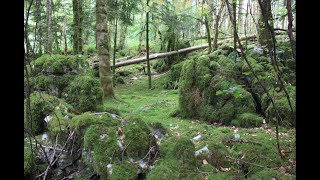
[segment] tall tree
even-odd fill
[[[220,5],[220,7],[218,13],[215,14],[215,18],[214,31],[214,37],[213,48],[216,49],[217,49],[218,36],[219,32],[219,21],[223,10],[225,6],[223,5],[225,4],[223,0]]]
[[[96,28],[98,52],[99,62],[99,72],[100,82],[104,92],[104,96],[107,97],[113,97],[114,95],[112,83],[112,74],[110,66],[110,56],[109,52],[110,48],[110,36],[108,31],[107,18],[108,17],[107,12],[107,4],[105,0],[96,0]]]
[[[74,54],[78,54],[82,52],[83,40],[82,36],[83,12],[82,5],[83,7],[83,0],[73,0],[73,33],[73,50]]]
[[[53,35],[52,34],[52,0],[47,0],[46,9],[47,26],[47,36],[46,51],[48,54],[52,54]]]
[[[127,29],[128,25],[126,23],[122,22],[121,21],[120,34],[118,48],[120,50],[122,50],[123,49],[125,45],[125,41],[127,32]]]
[[[292,29],[293,23],[292,9],[291,6],[291,0],[287,0],[287,5],[286,5],[288,16],[288,35],[289,37],[292,50],[293,58],[296,59],[296,41],[294,36],[293,35]]]
[[[151,89],[151,72],[150,68],[149,55],[149,15],[150,9],[149,4],[149,0],[147,0],[146,9],[147,10],[146,13],[146,49],[147,53],[146,51],[147,65],[148,77],[149,85],[149,89]]]
[[[259,16],[258,25],[259,26],[258,31],[258,41],[261,46],[263,46],[267,45],[267,41],[272,39],[268,31],[267,30],[266,24],[264,22],[264,18],[268,18],[267,19],[268,21],[272,19],[271,2],[271,0],[261,0],[261,9],[266,13],[264,14],[263,15],[262,10],[258,11],[260,12]],[[273,24],[271,21],[270,25],[273,29]],[[264,16],[265,14],[265,17]]]

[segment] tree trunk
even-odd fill
[[[118,22],[116,17],[115,22],[115,27],[114,36],[114,40],[113,55],[113,67],[115,67],[115,58],[116,54],[117,40],[117,24]],[[115,87],[115,68],[112,68],[113,72],[113,87]]]
[[[215,31],[214,39],[213,48],[216,49],[217,49],[218,36],[219,32],[219,22],[224,6],[224,2],[221,2],[219,10],[220,11],[216,14],[215,19],[215,23],[214,27]]]
[[[82,32],[83,13],[82,7],[83,5],[83,0],[73,0],[73,33],[74,31],[73,38],[73,50],[74,54],[78,54],[82,52],[83,43]]]
[[[141,19],[140,23],[141,21],[140,30],[141,30],[139,34],[139,40],[138,51],[142,50],[141,49],[142,42],[143,38],[144,26],[143,19],[144,15],[143,17],[144,13],[144,10],[143,12],[142,10],[141,15],[140,21]]]
[[[63,27],[63,31],[64,45],[64,54],[67,55],[67,48],[68,50],[67,43],[67,34],[66,30],[67,26],[67,21],[65,9],[64,7],[64,18]]]
[[[118,49],[121,50],[124,48],[125,44],[125,40],[127,32],[127,25],[123,23],[121,24],[120,33],[120,37],[119,42]]]
[[[107,5],[105,0],[96,0],[96,21],[97,43],[98,48],[99,66],[99,76],[101,85],[104,92],[104,96],[107,97],[113,97],[114,95],[112,83],[112,73],[110,67],[110,56],[109,52],[110,48],[110,36],[108,32],[107,17]]]
[[[243,24],[242,26],[243,22],[242,16],[243,18],[242,13],[242,1],[244,0],[239,0],[238,5],[239,6],[238,9],[238,31],[240,35],[243,31]]]
[[[258,41],[261,46],[263,46],[267,45],[267,41],[270,40],[271,42],[271,36],[267,30],[266,30],[267,28],[264,22],[262,11],[261,9],[260,11],[258,23],[259,28],[258,31]],[[272,19],[271,4],[271,0],[261,0],[261,6],[260,8],[264,10],[265,13],[266,11],[266,16],[268,20]],[[270,24],[273,28],[273,23],[271,23]]]
[[[212,46],[211,41],[210,31],[208,19],[207,14],[205,14],[204,17],[205,21],[205,25],[207,34],[208,48],[208,54],[210,54],[212,50]]]
[[[233,5],[233,28],[234,44],[234,53],[235,53],[234,57],[234,61],[236,61],[236,56],[237,50],[236,52],[237,48],[237,41],[236,37],[237,33],[236,18],[236,3],[234,0]]]
[[[149,21],[149,15],[150,7],[148,12],[147,10],[146,17],[146,53],[147,67],[148,75],[149,89],[151,89],[151,72],[150,68],[149,55],[149,23],[148,25]],[[147,0],[147,7],[149,7],[149,0]]]
[[[293,58],[296,59],[296,41],[294,35],[293,37],[292,28],[292,24],[293,20],[292,13],[291,4],[291,0],[287,0],[287,4],[286,8],[287,6],[288,18],[288,35],[289,37],[292,50]]]
[[[51,0],[47,0],[46,9],[47,26],[47,38],[46,49],[46,53],[51,54],[52,54],[52,48],[53,40],[52,29],[51,31],[52,27],[52,2]]]
[[[189,52],[197,50],[202,49],[208,48],[208,44],[204,44],[202,45],[201,45],[185,48],[179,50],[167,52],[162,53],[158,53],[149,55],[149,60],[150,60],[167,57],[176,55],[180,54],[184,54]],[[129,60],[116,63],[115,66],[116,68],[133,64],[135,64],[147,61],[147,59],[145,55],[144,57],[143,57],[132,59]],[[255,39],[256,37],[256,35],[249,35],[245,37],[241,37],[240,40],[248,40]],[[225,39],[227,40],[223,40],[216,43],[219,45],[220,45],[224,43],[229,42],[229,39]]]

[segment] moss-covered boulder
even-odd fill
[[[46,121],[48,121],[53,117],[52,114],[56,109],[61,107],[61,111],[64,112],[73,112],[74,110],[72,106],[68,104],[63,100],[45,93],[39,92],[35,92],[30,95],[30,112],[32,116],[32,130],[34,135],[37,135],[43,133],[46,127]],[[24,123],[25,121],[25,126],[28,130],[31,126],[30,121],[29,123],[25,117]],[[26,101],[25,99],[25,115],[26,113]],[[44,119],[47,118],[46,120]]]
[[[185,169],[181,167],[181,163],[178,161],[174,159],[166,159],[159,163],[159,165],[158,165],[147,174],[147,180],[151,180],[155,179],[159,180],[178,179],[185,179],[196,180],[200,180],[202,179],[202,175],[195,169]]]
[[[30,78],[30,82],[35,89],[41,91],[45,91],[49,94],[54,96],[61,97],[61,94],[66,86],[74,79],[76,74],[81,73],[86,71],[88,67],[88,64],[84,57],[80,55],[71,56],[57,55],[51,55],[45,54],[40,57],[31,63],[32,69],[30,75],[34,78]]]
[[[180,63],[173,65],[170,70],[170,73],[164,86],[165,89],[176,89],[180,86],[178,86],[181,72],[182,67],[184,62],[180,62]]]
[[[185,61],[182,68],[180,77],[179,88],[179,108],[182,116],[190,118],[199,118],[208,121],[214,121],[226,124],[230,124],[230,122],[242,113],[249,112],[255,112],[255,102],[251,94],[238,84],[234,78],[236,76],[235,72],[235,63],[229,58],[221,56],[219,59],[211,61],[209,56],[202,56],[198,58]]]
[[[263,117],[261,117],[254,113],[241,113],[238,118],[232,121],[231,124],[235,126],[247,128],[252,127],[258,127],[262,125],[263,121]]]
[[[293,114],[292,112],[287,98],[285,94],[284,90],[280,90],[279,88],[272,89],[268,92],[273,95],[275,104],[281,117],[282,121],[280,124],[286,126],[293,126],[295,125],[296,101],[296,90],[295,86],[287,85],[286,84],[286,88],[288,92],[290,99],[291,105],[293,109]],[[268,121],[272,123],[274,123],[276,119],[277,114],[271,102],[268,98],[266,94],[264,94],[262,98],[262,106]]]
[[[100,88],[100,84],[99,80],[91,76],[87,75],[78,75],[65,89],[63,95],[67,102],[74,106],[75,109],[79,112],[94,111],[101,106],[102,106],[103,95],[103,91],[101,87]]]
[[[112,180],[120,180],[124,179],[129,180],[136,180],[138,176],[137,174],[137,170],[129,163],[123,163],[119,164],[112,166],[112,172],[110,178]]]
[[[84,131],[83,145],[85,150],[83,154],[84,161],[89,165],[103,178],[110,178],[110,168],[108,165],[112,164],[112,174],[111,179],[116,179],[123,176],[117,176],[124,173],[125,177],[137,177],[136,169],[133,167],[127,167],[126,161],[137,161],[143,158],[149,152],[149,145],[154,146],[156,141],[152,141],[151,132],[149,128],[142,120],[137,117],[130,117],[124,121],[117,120],[112,118],[111,115],[90,115],[88,112],[81,115],[74,117],[71,122],[71,126],[79,129],[78,133],[81,135]]]

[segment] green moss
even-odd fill
[[[178,88],[178,84],[180,77],[182,67],[184,62],[180,62],[180,63],[173,65],[170,70],[170,73],[165,84],[165,88],[168,89],[176,89]]]
[[[147,180],[151,180],[155,179],[159,180],[176,179],[184,179],[197,180],[201,180],[202,178],[201,174],[196,171],[196,169],[191,170],[189,169],[185,169],[181,167],[181,163],[174,159],[168,159],[163,161],[147,174]]]
[[[69,134],[68,130],[70,119],[71,119],[73,115],[70,113],[64,111],[64,109],[68,109],[67,108],[62,106],[63,105],[60,105],[56,107],[54,112],[50,114],[51,120],[49,121],[47,126],[49,131],[50,137],[56,137],[56,136],[59,132],[62,133],[60,136],[63,135],[67,136]]]
[[[29,175],[31,171],[31,167],[33,162],[32,155],[31,149],[30,145],[26,143],[26,141],[25,139],[24,146],[24,176]]]
[[[240,126],[246,128],[253,127],[257,127],[261,126],[262,122],[262,119],[264,119],[256,114],[252,113],[242,113],[239,117],[238,119],[239,123]]]
[[[112,175],[110,177],[111,180],[123,180],[121,179],[130,180],[134,180],[138,178],[136,170],[130,163],[122,163],[120,164],[114,165],[112,168]]]
[[[135,159],[137,160],[142,158],[146,155],[149,150],[149,140],[151,131],[145,122],[138,118],[131,118],[126,121],[125,129],[124,127],[125,139],[125,143],[127,146],[127,150],[130,155],[130,157]]]
[[[229,180],[234,179],[227,173],[218,173],[214,174],[210,174],[208,177],[208,180],[221,180],[219,179],[224,180]]]
[[[276,89],[280,90],[278,89],[280,88],[273,89],[268,92],[274,97],[274,101],[280,115],[282,119],[281,125],[287,126],[291,126],[295,124],[295,114],[296,102],[295,104],[296,97],[295,90],[295,86],[286,85],[287,90],[289,94],[291,104],[294,111],[292,115],[291,110],[288,101],[283,90],[277,92]],[[262,98],[262,106],[265,111],[266,116],[269,121],[273,123],[276,118],[276,114],[272,104],[271,105],[271,101],[267,99],[266,93]]]
[[[184,137],[182,138],[181,138],[176,141],[174,146],[171,152],[170,153],[171,158],[173,158],[179,161],[182,167],[187,169],[190,168],[195,168],[196,164],[195,155],[195,149],[194,145],[190,139]]]
[[[294,180],[297,178],[293,175],[289,176],[289,175],[282,173],[277,170],[269,169],[265,169],[263,170],[262,170],[256,173],[249,177],[249,179],[250,179],[254,180],[252,179],[268,180],[273,179],[271,178],[276,177],[277,179],[286,180]]]
[[[65,90],[64,97],[67,101],[69,103],[73,105],[76,110],[80,112],[91,111],[95,111],[99,105],[102,105],[103,91],[101,87],[100,86],[99,80],[91,76],[86,76],[79,75],[67,86]]]
[[[221,168],[221,167],[225,168],[230,166],[230,164],[226,157],[228,155],[228,151],[226,147],[222,144],[214,143],[212,142],[208,144],[208,146],[209,152],[206,158],[208,162],[208,163],[217,168]]]
[[[68,112],[73,112],[73,107],[62,100],[50,95],[49,95],[45,93],[35,92],[30,95],[30,112],[32,116],[32,130],[34,135],[42,134],[45,129],[45,120],[44,122],[45,117],[50,115],[54,112],[55,108],[59,106],[60,105],[66,108]],[[24,122],[25,126],[28,130],[30,127],[30,123],[27,123],[27,122],[26,118]],[[25,108],[26,106],[26,100],[25,102]],[[25,114],[26,112],[26,107],[25,109]]]
[[[121,77],[117,77],[115,81],[117,85],[118,84],[125,84],[124,79]]]

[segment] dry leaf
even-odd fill
[[[256,134],[252,134],[251,136],[256,137],[257,135]]]
[[[229,171],[231,169],[229,168],[225,168],[221,167],[221,170],[225,172]]]
[[[280,151],[280,152],[283,157],[286,156],[283,149]]]
[[[282,173],[286,173],[286,169],[285,168],[281,166],[279,169],[280,172]]]
[[[208,164],[207,160],[205,158],[203,161],[203,164],[206,164],[204,165]]]

